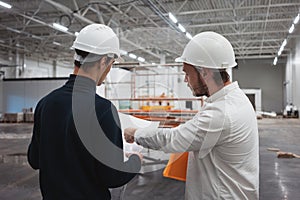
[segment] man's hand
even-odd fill
[[[126,141],[126,142],[131,143],[135,142],[134,141],[134,136],[137,129],[133,128],[126,128],[124,131],[124,137]]]
[[[139,156],[139,157],[141,161],[141,165],[143,162],[143,155],[141,153],[137,152],[132,152],[130,153],[126,152],[125,155],[128,159],[131,155],[135,155]]]

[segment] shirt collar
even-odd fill
[[[96,90],[96,86],[95,81],[87,77],[81,76],[80,75],[70,74],[69,80],[67,81],[66,86],[70,86],[74,89],[73,87],[75,86],[76,88],[76,90],[83,91],[88,91],[94,93],[95,93]]]
[[[235,88],[239,88],[238,82],[236,81],[232,83],[229,83],[231,84],[225,86],[221,89],[209,97],[205,99],[206,102],[211,103],[222,97],[223,97],[227,94],[232,90],[237,89]]]

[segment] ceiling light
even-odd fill
[[[279,51],[283,51],[284,47],[282,45],[279,50]]]
[[[299,17],[300,19],[299,13],[294,20],[294,22],[292,23],[297,24],[299,21]]]
[[[169,11],[169,18],[176,24],[178,21],[175,16],[171,13]]]
[[[273,65],[276,65],[278,60],[277,56],[276,58],[275,56],[273,63]]]
[[[145,59],[142,57],[138,57],[137,60],[141,62],[145,62]]]
[[[178,24],[178,28],[183,32],[186,32],[186,29],[180,24]]]
[[[287,40],[285,39],[282,44],[283,47],[285,47],[287,43]]]
[[[186,32],[186,36],[188,39],[192,39],[192,35],[190,33]]]
[[[53,27],[58,30],[65,32],[68,31],[68,28],[64,26],[57,23],[53,23]]]
[[[41,37],[35,35],[31,35],[31,37],[36,39],[43,40]]]
[[[57,42],[53,41],[55,42],[52,43],[58,46],[61,46],[61,43]]]
[[[129,53],[129,57],[134,59],[138,58],[137,57],[135,54]]]
[[[289,30],[289,33],[292,33],[294,30],[294,25],[293,23]]]
[[[289,32],[290,35],[294,30],[295,28],[295,24],[297,24],[299,22],[300,18],[300,13],[298,13],[298,14],[293,21],[293,23],[289,29],[288,33]],[[287,43],[287,39],[285,39],[280,47],[280,48],[277,54],[279,56],[281,55]],[[273,64],[276,65],[278,58],[279,57],[275,57]]]
[[[127,51],[123,50],[120,49],[120,54],[123,55],[127,55],[129,53]]]
[[[23,46],[18,43],[17,42],[16,47],[25,47]]]
[[[19,30],[8,27],[6,27],[6,29],[16,33],[21,33],[21,31],[19,31]]]
[[[0,6],[2,6],[9,9],[12,7],[11,5],[4,2],[0,1]]]

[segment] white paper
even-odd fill
[[[134,117],[135,116],[125,114],[119,112],[119,116],[121,124],[123,141],[124,152],[129,153],[137,152],[141,152],[143,148],[143,147],[135,143],[127,143],[124,138],[124,132],[123,134],[124,129],[131,127],[132,128],[147,128],[154,129],[158,128],[159,124],[159,122],[157,122],[149,121]]]
[[[147,128],[154,129],[158,128],[159,124],[159,122],[155,121],[151,121],[145,120],[135,117],[134,116],[122,113],[119,112],[119,116],[121,124],[121,126],[123,130],[130,127],[135,128]]]

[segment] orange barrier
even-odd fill
[[[185,153],[174,153],[170,155],[170,158],[167,165],[165,169],[164,168],[163,176],[166,177],[182,181],[186,181],[187,162],[188,160],[188,152],[183,152]]]

